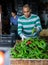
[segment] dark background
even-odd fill
[[[38,15],[39,15],[41,22],[42,28],[47,28],[46,24],[45,26],[45,22],[44,18],[42,18],[43,11],[46,10],[47,6],[48,8],[48,0],[0,0],[0,4],[2,5],[2,23],[3,29],[3,33],[7,33],[7,35],[10,31],[10,18],[12,9],[18,10],[17,11],[17,15],[20,16],[22,15],[22,6],[26,4],[29,4],[32,10],[32,13]],[[48,15],[48,10],[46,11],[47,13]]]

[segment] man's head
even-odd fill
[[[23,14],[26,15],[24,16],[28,18],[30,16],[31,12],[31,10],[28,4],[27,4],[23,6]]]
[[[16,10],[12,10],[11,14],[13,17],[17,15],[17,11]]]

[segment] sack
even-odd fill
[[[44,29],[40,32],[40,36],[48,36],[48,29]]]

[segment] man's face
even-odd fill
[[[25,8],[24,6],[23,10],[23,14],[26,15],[24,16],[28,18],[29,17],[31,12],[30,8]]]
[[[14,18],[15,14],[15,13],[11,12],[11,14]]]

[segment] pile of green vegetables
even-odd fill
[[[16,43],[16,44],[15,48],[12,48],[11,51],[11,57],[14,58],[19,58],[32,59],[48,59],[48,47],[45,40],[36,38],[32,39],[34,38],[29,38],[19,43]]]

